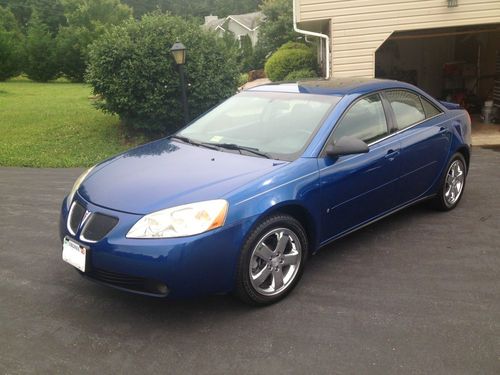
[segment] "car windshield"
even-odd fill
[[[195,144],[208,147],[213,147],[222,151],[239,152],[246,155],[266,157],[290,161],[299,157],[312,139],[324,119],[339,100],[338,96],[269,92],[243,92],[227,100],[176,134],[180,138]]]

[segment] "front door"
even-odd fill
[[[400,144],[396,137],[388,137],[389,133],[386,116],[380,94],[373,94],[361,98],[349,108],[336,126],[328,143],[334,143],[343,136],[353,136],[362,140],[369,144],[369,152],[364,154],[348,155],[335,158],[324,156],[319,158],[322,204],[322,242],[327,241],[364,223],[368,222],[396,206],[397,200],[397,192],[396,188],[399,175],[399,162]]]

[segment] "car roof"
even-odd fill
[[[400,87],[414,89],[412,85],[400,81],[369,78],[334,78],[332,79],[326,79],[306,80],[294,82],[281,82],[266,84],[254,87],[244,91],[259,92],[278,92],[301,93],[342,96],[349,94],[363,94],[378,90]]]

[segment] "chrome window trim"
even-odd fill
[[[441,113],[410,126],[397,132],[395,132],[383,138],[373,142],[369,144],[368,145],[369,149],[372,145],[376,145],[379,143],[403,132],[421,124],[426,121],[429,120],[436,118],[445,113],[441,111]],[[365,154],[354,154],[352,155],[346,155],[348,156],[352,156],[348,159],[339,161],[329,166],[323,167],[325,168],[320,169],[320,172],[331,167],[333,165],[338,165],[343,163],[354,158],[360,157],[361,156]]]
[[[380,95],[381,101],[385,98],[390,106],[390,101],[386,98],[384,94],[389,91],[406,91],[414,94],[418,96],[421,103],[422,99],[427,101],[439,111],[439,113],[433,116],[422,120],[405,128],[392,133],[390,133],[386,136],[368,144],[368,148],[369,147],[392,137],[421,124],[426,121],[433,119],[446,113],[441,108],[437,106],[430,100],[424,95],[420,93],[408,88],[398,87],[388,88],[371,92],[366,94],[361,95],[360,97],[356,98],[354,102],[350,104],[335,123],[332,130],[326,139],[320,151],[317,156],[318,158],[325,157],[324,153],[329,140],[335,132],[335,128],[342,119],[347,112],[356,102],[365,97],[376,94]],[[386,120],[389,132],[389,120],[386,112]],[[397,126],[397,122],[395,117],[393,114],[394,120],[396,122],[395,126]],[[385,107],[384,110],[385,113]]]
[[[391,137],[399,134],[405,131],[422,124],[422,123],[440,116],[444,114],[445,113],[441,112],[436,115],[428,118],[426,118],[420,121],[405,128],[392,133],[385,137],[368,144],[368,147],[378,143]]]

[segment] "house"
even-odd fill
[[[217,31],[220,35],[229,31],[233,33],[239,41],[244,36],[248,35],[253,47],[257,43],[258,37],[258,29],[263,19],[263,15],[262,12],[254,12],[250,13],[237,15],[230,15],[224,18],[219,18],[213,15],[205,16],[205,22],[203,26],[206,29]]]
[[[494,0],[294,0],[294,29],[315,39],[318,46],[318,57],[325,76],[342,77],[384,77],[398,79],[414,83],[437,97],[449,97],[474,94],[484,100],[493,98],[500,107],[500,0]]]

